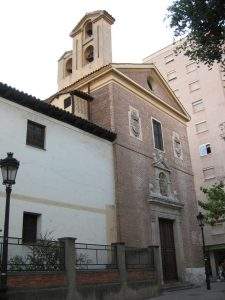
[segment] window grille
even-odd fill
[[[45,126],[34,122],[29,120],[28,119],[27,126],[27,131],[26,144],[31,146],[39,148],[44,149],[45,143]]]

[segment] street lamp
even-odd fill
[[[5,294],[7,290],[7,275],[8,253],[8,242],[9,222],[10,200],[10,198],[12,187],[15,183],[18,167],[19,169],[19,161],[18,161],[14,158],[13,157],[13,153],[9,152],[11,153],[7,153],[7,157],[5,159],[1,159],[0,162],[0,166],[2,174],[3,181],[3,185],[7,186],[6,187],[6,196],[5,215],[4,226],[3,247],[2,253],[1,270],[1,293]]]
[[[203,252],[205,268],[206,281],[207,289],[209,290],[211,289],[210,282],[209,265],[208,258],[206,254],[205,240],[204,237],[204,221],[205,217],[204,216],[200,211],[198,215],[197,214],[197,218],[200,228],[201,228],[202,238],[203,248]]]

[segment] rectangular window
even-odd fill
[[[200,89],[200,86],[199,81],[195,81],[189,84],[189,88],[190,92],[193,92]]]
[[[190,73],[196,70],[197,70],[197,66],[196,63],[193,62],[191,63],[187,65],[186,64],[186,69],[187,73]]]
[[[44,149],[45,143],[45,126],[34,122],[29,120],[27,122],[27,129],[26,144],[31,146],[39,148]]]
[[[167,64],[173,61],[174,61],[174,54],[172,53],[164,57],[165,64]]]
[[[69,98],[64,99],[64,109],[66,109],[71,106],[72,103],[71,98],[72,97],[67,97]]]
[[[197,134],[198,133],[200,133],[205,131],[208,130],[207,123],[208,122],[205,121],[195,124]]]
[[[172,72],[171,70],[168,74],[167,72],[167,77],[168,81],[171,81],[177,79],[176,71],[174,69]]]
[[[195,113],[205,109],[204,101],[201,99],[199,100],[198,100],[192,103],[193,111]]]
[[[203,175],[205,180],[207,180],[215,178],[215,171],[214,167],[210,167],[203,169]]]
[[[211,154],[211,147],[209,143],[207,144],[203,144],[199,146],[199,152],[201,157],[204,156],[209,155],[207,154]]]
[[[23,215],[23,224],[22,239],[24,243],[26,243],[35,242],[37,239],[37,228],[38,218],[41,216],[38,214],[24,212]]]
[[[162,131],[162,127],[160,122],[154,119],[152,119],[153,132],[154,138],[154,142],[155,148],[156,148],[163,151],[164,149],[163,140]]]

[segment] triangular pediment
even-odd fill
[[[187,116],[188,120],[190,118],[187,112],[166,81],[156,67],[152,64],[113,64],[113,66],[126,76],[128,77],[160,99],[167,104],[181,113]],[[149,81],[151,81],[151,86],[150,88]]]
[[[89,12],[91,13],[86,13],[84,16],[78,23],[71,32],[70,35],[72,37],[80,30],[81,30],[86,22],[90,20],[90,21],[94,22],[100,18],[103,18],[111,24],[113,24],[115,20],[107,11],[103,10],[96,10],[98,11]]]

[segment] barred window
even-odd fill
[[[163,151],[164,149],[163,141],[162,130],[161,123],[158,121],[154,119],[152,119],[153,130],[154,138],[154,142],[155,148],[156,148]]]
[[[34,122],[29,120],[27,122],[27,129],[26,144],[31,146],[39,148],[44,149],[45,143],[45,126]]]
[[[71,106],[72,100],[71,102],[71,97],[66,97],[68,98],[64,99],[64,109],[66,109]]]
[[[23,226],[22,239],[24,243],[35,242],[37,238],[37,225],[39,214],[24,212],[23,215]]]

